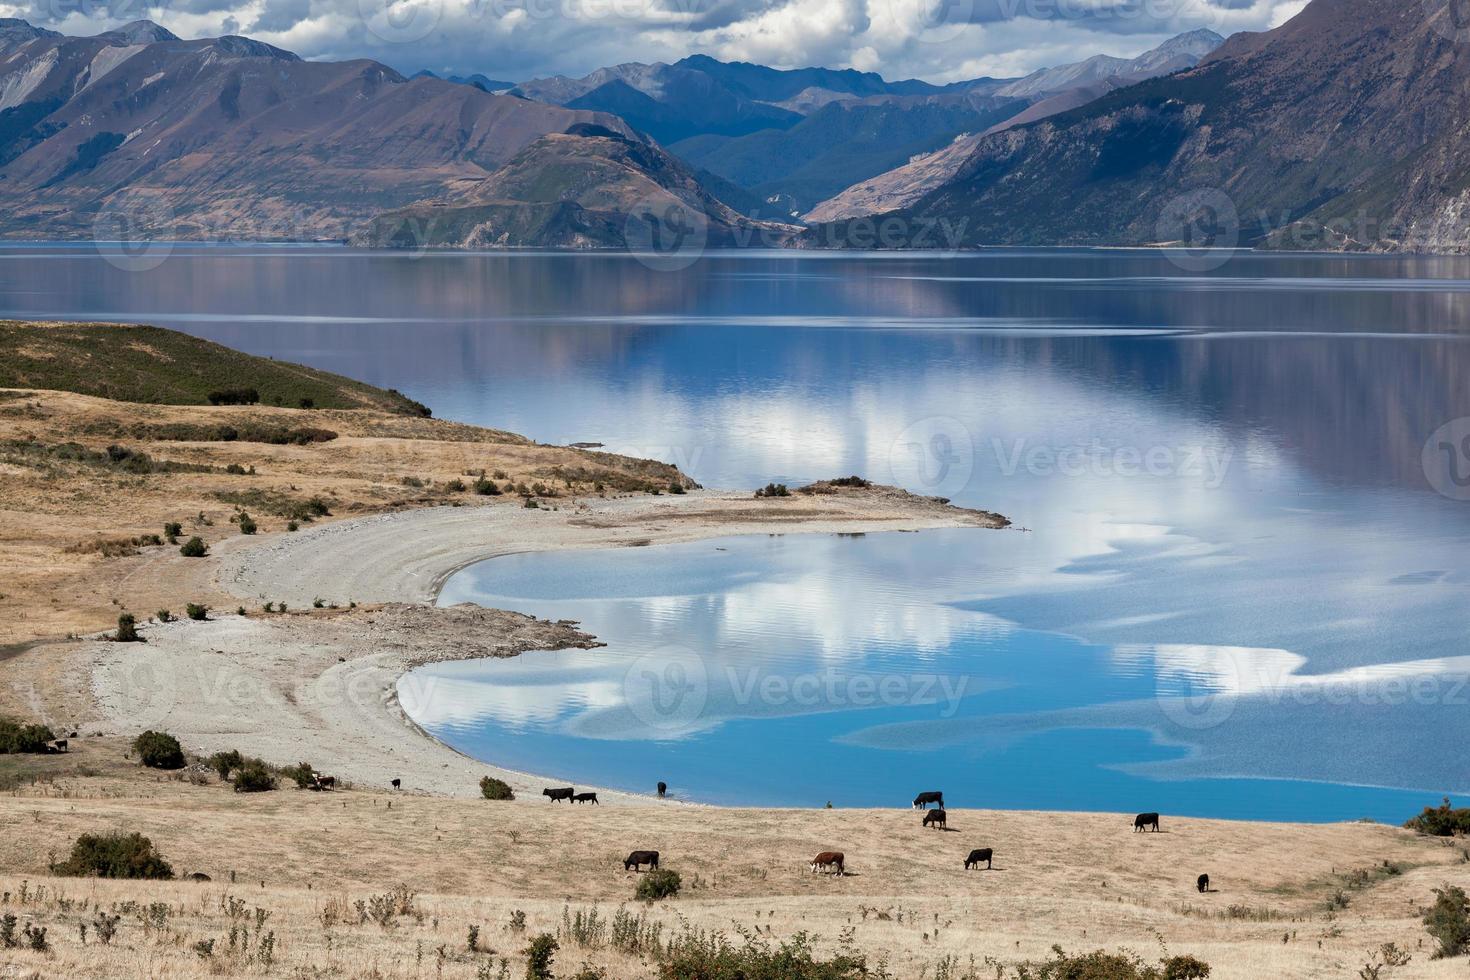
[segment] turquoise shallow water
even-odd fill
[[[1005,513],[1027,532],[942,532],[855,539],[784,537],[593,555],[501,559],[461,573],[447,595],[580,619],[611,645],[598,653],[534,654],[512,663],[453,665],[420,675],[419,720],[458,747],[522,768],[644,790],[660,777],[689,797],[796,804],[902,802],[929,781],[966,804],[1166,810],[1236,816],[1399,819],[1445,792],[1465,792],[1467,581],[1470,577],[1470,447],[1453,420],[1470,417],[1470,263],[1463,259],[1241,255],[1208,275],[1182,271],[1157,253],[1001,250],[963,256],[714,254],[678,273],[655,272],[624,256],[511,254],[406,256],[324,248],[176,248],[158,268],[129,273],[84,247],[0,247],[0,314],[146,320],[404,390],[449,417],[673,461],[708,486],[743,487],[856,473]]]

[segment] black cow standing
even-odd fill
[[[401,789],[401,778],[395,778],[391,780],[391,785],[393,789],[397,790]]]
[[[937,804],[939,808],[944,809],[944,804],[943,795],[941,791],[930,791],[918,793],[912,804],[914,808],[926,808],[930,804]]]
[[[1200,893],[1207,893],[1210,889],[1210,882],[1208,874],[1202,874],[1198,876],[1197,883],[1197,888]]]
[[[640,850],[631,852],[624,861],[625,871],[634,871],[641,870],[640,865],[648,864],[650,871],[659,868],[659,852],[655,850]]]
[[[922,826],[927,827],[932,826],[938,829],[947,829],[947,815],[945,809],[939,809],[926,811],[922,821]]]
[[[1159,832],[1160,826],[1160,815],[1156,812],[1138,814],[1135,819],[1135,832],[1141,831],[1150,826],[1153,832]]]
[[[543,795],[552,801],[563,800],[570,802],[574,799],[575,790],[572,786],[564,788],[547,788],[543,789]]]
[[[586,792],[577,794],[572,797],[572,802],[577,803],[582,803],[587,802],[599,806],[596,792]]]
[[[978,867],[979,862],[984,861],[988,871],[992,866],[993,850],[990,848],[973,849],[965,861],[965,869],[969,870],[973,867]]]
[[[665,798],[667,790],[667,784],[660,780],[657,784],[657,794],[660,799]]]

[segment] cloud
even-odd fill
[[[1015,76],[1100,53],[1130,57],[1182,31],[1206,26],[1222,33],[1270,29],[1300,9],[1304,0],[164,0],[160,4],[144,0],[28,0],[0,4],[0,13],[73,34],[93,34],[145,16],[187,38],[241,31],[312,59],[375,58],[407,73],[423,67],[516,80],[558,73],[582,75],[598,67],[629,61],[672,61],[694,52],[788,68],[815,65],[878,71],[890,78],[917,77],[943,82],[980,75]]]

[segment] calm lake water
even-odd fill
[[[1155,252],[1002,250],[964,256],[714,253],[681,272],[657,272],[624,255],[380,254],[333,248],[174,248],[156,268],[118,268],[89,247],[0,247],[0,315],[139,320],[175,327],[256,353],[296,360],[402,390],[448,417],[520,431],[545,442],[587,441],[676,463],[706,486],[745,487],[855,473],[1007,513],[1019,528],[855,537],[773,536],[601,553],[506,557],[463,571],[444,596],[580,620],[609,647],[423,669],[400,689],[415,718],[449,743],[485,759],[578,782],[648,790],[661,778],[681,797],[751,804],[905,805],[917,790],[942,789],[954,805],[1139,810],[1241,817],[1401,820],[1444,793],[1469,792],[1470,421],[1470,322],[1470,260],[1242,255],[1209,272],[1186,271]]]

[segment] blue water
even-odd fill
[[[959,256],[714,254],[675,274],[616,255],[448,254],[418,257],[327,248],[177,248],[157,269],[119,270],[85,247],[0,247],[0,314],[146,320],[404,390],[449,417],[516,430],[548,442],[591,441],[676,463],[707,486],[744,487],[857,473],[1007,513],[1023,531],[953,531],[854,538],[788,536],[607,553],[504,558],[467,570],[450,583],[445,601],[473,600],[580,620],[609,647],[421,670],[404,687],[420,721],[451,744],[497,762],[586,782],[645,790],[662,778],[684,797],[733,802],[895,804],[934,787],[959,804],[1133,810],[1302,819],[1402,818],[1442,794],[1470,791],[1465,760],[1470,494],[1453,479],[1470,470],[1465,432],[1440,427],[1470,415],[1470,260],[1371,256],[1240,255],[1208,275],[1183,271],[1155,252],[1004,251]],[[891,694],[868,701],[853,694],[887,682]]]

